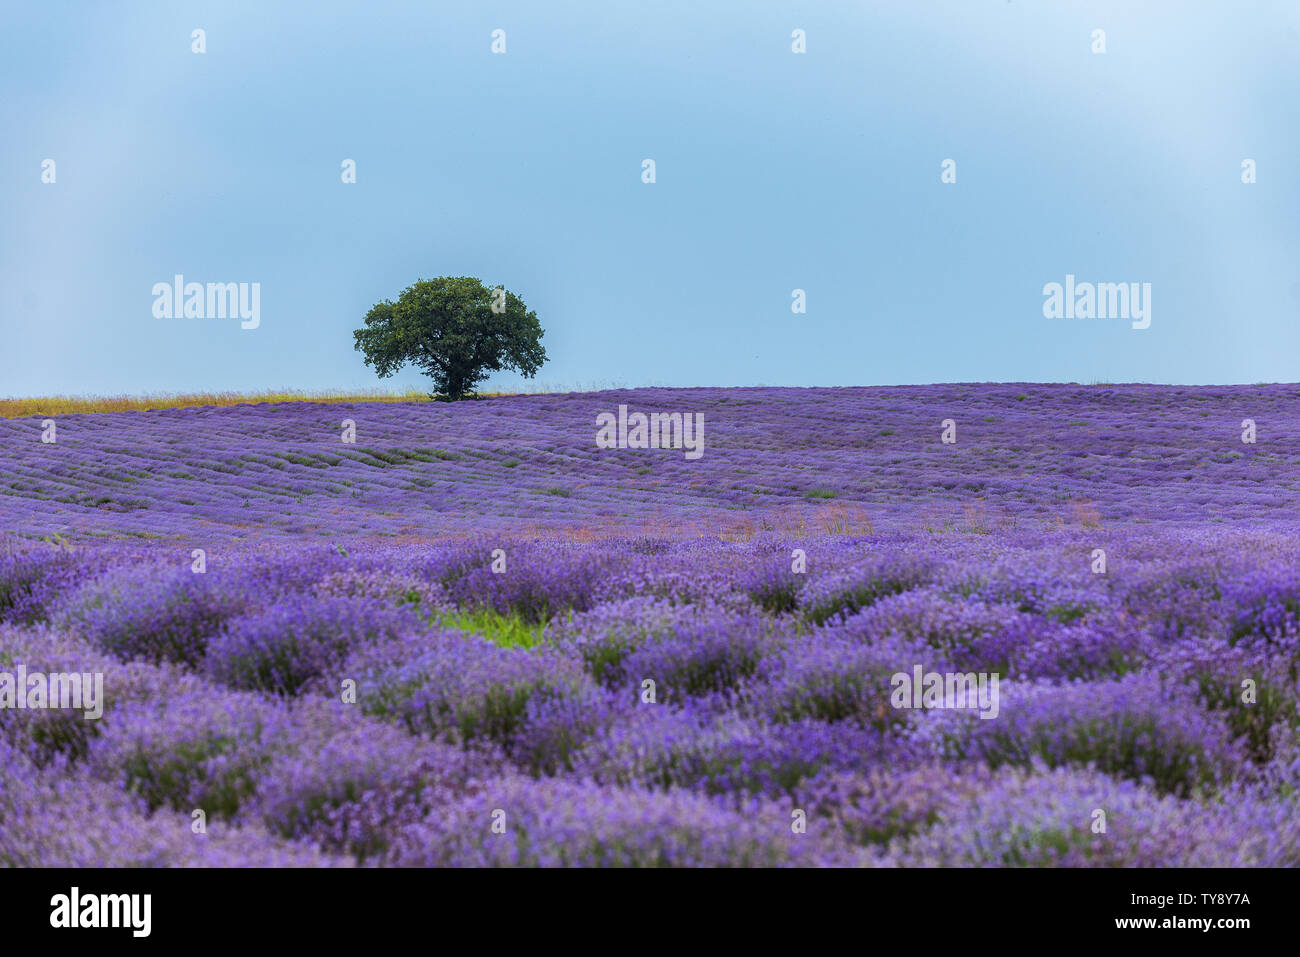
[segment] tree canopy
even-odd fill
[[[433,380],[436,394],[454,400],[473,395],[478,384],[487,379],[490,373],[506,370],[520,372],[526,379],[534,376],[548,357],[540,341],[544,334],[535,312],[529,311],[522,299],[502,287],[488,288],[476,277],[441,277],[430,280],[420,280],[401,292],[396,302],[387,299],[373,306],[364,318],[364,327],[354,332],[355,347],[381,378],[388,378],[409,362]]]

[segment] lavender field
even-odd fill
[[[672,389],[508,397],[461,403],[272,404],[0,419],[0,693],[12,699],[0,712],[0,865],[609,866],[1295,866],[1300,858],[1300,386],[1208,387],[1001,384],[833,389]],[[597,447],[596,417],[618,409],[703,415],[705,451]],[[102,714],[24,704],[21,675],[102,675]],[[899,696],[899,675],[970,676],[967,695]]]

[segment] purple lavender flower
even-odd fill
[[[703,613],[708,612],[695,605],[676,603],[656,596],[644,595],[602,603],[589,610],[559,618],[546,630],[547,637],[554,645],[579,656],[596,681],[610,687],[622,685],[629,680],[624,664],[629,654],[649,641],[669,636],[688,626]]]
[[[802,588],[798,597],[798,606],[806,618],[818,624],[840,615],[850,615],[889,595],[901,593],[925,583],[932,573],[931,563],[921,557],[904,553],[884,552],[842,570],[815,578]]]
[[[452,794],[474,789],[476,780],[504,768],[504,758],[489,751],[467,751],[421,739],[394,727],[357,715],[355,709],[339,705],[338,730],[318,742],[314,736],[303,745],[274,756],[261,776],[255,799],[246,811],[274,833],[292,839],[310,838],[312,842],[333,852],[352,854],[360,860],[374,857],[387,847],[394,821],[430,800],[429,793],[437,793],[442,801]]]
[[[574,775],[603,783],[654,788],[682,787],[714,795],[788,795],[801,781],[825,771],[855,771],[913,758],[906,745],[875,730],[851,724],[804,720],[775,725],[729,711],[643,706],[598,734],[574,760]]]
[[[1214,807],[1154,794],[1131,780],[1118,780],[1096,772],[1062,768],[1051,770],[1040,768],[1004,772],[988,787],[942,811],[940,822],[893,846],[889,862],[906,866],[1189,867],[1295,866],[1300,860],[1300,825],[1295,801],[1262,799],[1256,794],[1236,794]]]
[[[844,637],[835,629],[819,629],[764,659],[757,678],[746,687],[746,697],[754,709],[777,722],[794,721],[807,718],[832,722],[849,720],[882,730],[906,724],[909,712],[891,707],[891,677],[898,672],[910,671],[916,663],[936,664],[937,655],[897,639],[869,645]]]
[[[186,812],[200,808],[209,816],[231,817],[255,790],[271,755],[289,745],[294,727],[288,711],[249,693],[201,691],[167,700],[125,703],[91,744],[86,762],[94,775],[142,798],[150,809],[167,808]]]
[[[913,768],[876,767],[857,773],[838,771],[824,772],[799,784],[794,799],[812,815],[827,817],[847,840],[860,845],[885,844],[923,832],[942,817],[957,812],[988,788],[991,776],[979,766],[954,767],[935,764],[924,764]]]
[[[782,642],[770,623],[755,615],[716,613],[679,624],[672,632],[649,637],[627,653],[618,671],[620,677],[639,686],[646,681],[653,681],[658,701],[678,703],[692,697],[738,688],[743,681],[756,672],[767,655],[773,654]]]
[[[328,598],[295,595],[266,610],[229,619],[224,630],[209,642],[205,669],[217,681],[241,690],[262,690],[281,695],[295,695],[309,683],[338,668],[345,658],[364,646],[391,639],[407,631],[422,631],[423,625],[411,612],[392,608],[372,599]]]
[[[1233,610],[1230,627],[1230,642],[1277,647],[1295,655],[1300,648],[1300,574],[1293,565],[1288,567],[1267,566],[1263,569],[1252,569],[1242,576],[1229,579],[1223,586],[1224,603]]]
[[[350,859],[324,854],[309,844],[279,839],[255,824],[234,827],[218,820],[206,821],[200,830],[192,813],[149,812],[145,802],[121,790],[116,784],[91,778],[79,770],[54,767],[40,769],[0,739],[0,837],[0,867],[299,867],[348,866]]]
[[[799,834],[791,827],[794,809],[788,804],[752,801],[736,809],[685,791],[647,792],[555,779],[537,781],[522,777],[506,777],[487,783],[482,790],[452,803],[405,827],[395,839],[385,863],[398,866],[499,867],[655,867],[852,866],[859,857],[823,838],[814,828]]]
[[[288,405],[81,416],[61,424],[58,451],[32,441],[31,422],[0,419],[0,528],[16,533],[0,543],[0,688],[15,669],[104,673],[104,715],[94,722],[69,709],[0,707],[0,866],[194,866],[398,864],[1145,866],[1297,866],[1300,856],[1300,505],[1286,496],[1292,463],[1230,441],[1241,416],[1262,417],[1275,450],[1300,441],[1296,387],[1210,388],[954,385],[911,389],[638,391],[640,406],[692,404],[710,419],[711,452],[701,461],[592,448],[589,421],[613,395],[528,396],[464,404]],[[892,676],[914,668],[1001,675],[998,713],[892,708]],[[493,613],[528,620],[537,648],[510,648],[428,623],[442,618],[493,631]],[[933,441],[935,423],[952,414],[967,424],[955,447]],[[365,422],[363,446],[341,446],[336,424],[348,415]],[[837,425],[813,444],[809,416]],[[206,572],[190,571],[195,548],[206,550]],[[205,811],[207,832],[190,829],[194,810]]]
[[[1242,769],[1242,758],[1229,729],[1220,718],[1204,711],[1183,688],[1170,685],[1155,674],[1134,674],[1116,680],[1054,684],[1045,683],[1003,684],[999,714],[989,721],[968,710],[933,711],[923,734],[933,737],[945,757],[981,760],[995,767],[1006,764],[1027,768],[1037,759],[1049,766],[1080,765],[1139,781],[1148,780],[1161,793],[1188,794],[1231,781]]]
[[[246,599],[212,576],[192,573],[188,567],[127,566],[88,582],[73,596],[61,623],[106,651],[123,658],[158,662],[169,661],[196,667],[202,660],[209,640],[234,616],[246,607]]]
[[[0,545],[0,622],[33,623],[45,620],[62,596],[101,567],[103,561],[85,557],[63,548],[43,545],[29,545],[16,547],[9,542]]]
[[[343,673],[359,675],[358,701],[365,712],[401,722],[409,731],[466,743],[488,741],[499,744],[540,770],[550,770],[564,761],[571,746],[599,723],[605,698],[582,668],[580,663],[549,647],[531,650],[498,647],[476,637],[450,632],[418,638],[409,655],[403,656],[391,645],[379,647],[377,662],[362,653],[344,666]],[[573,703],[542,706],[553,699]]]

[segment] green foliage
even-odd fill
[[[486,606],[467,610],[459,610],[441,615],[438,620],[441,625],[459,630],[477,634],[500,646],[531,648],[540,642],[544,625],[531,624],[516,614],[506,615]]]
[[[475,387],[493,372],[512,369],[531,379],[548,358],[540,342],[544,334],[535,312],[530,312],[519,297],[507,291],[490,289],[475,277],[442,277],[431,280],[420,280],[403,291],[396,302],[387,299],[373,306],[364,318],[365,327],[354,331],[355,349],[362,352],[366,362],[382,378],[388,378],[409,362],[432,379],[438,395],[454,400],[474,395]],[[494,296],[501,311],[493,311]]]

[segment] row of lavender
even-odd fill
[[[540,536],[561,529],[709,529],[752,520],[826,530],[836,507],[864,508],[877,528],[977,528],[1056,521],[1266,524],[1300,519],[1300,389],[1292,385],[1196,388],[1006,384],[826,389],[662,389],[500,398],[482,402],[327,405],[299,403],[0,419],[0,529],[32,536],[124,536],[221,542],[254,537],[450,536],[495,530],[516,536],[533,525]],[[639,413],[678,413],[701,418],[703,447],[699,459],[671,449],[600,448],[596,420],[623,407]]]
[[[1022,865],[1300,865],[1300,692],[1300,550],[1293,535],[1257,533],[1021,531],[1014,536],[921,534],[728,542],[643,538],[586,545],[488,539],[432,546],[271,546],[216,549],[197,567],[184,547],[19,545],[0,551],[0,671],[103,673],[107,703],[99,721],[69,710],[0,710],[0,864],[163,864]],[[995,716],[967,708],[895,708],[891,676],[915,670],[1001,676]],[[523,622],[541,634],[535,647],[505,646],[445,624],[456,608]]]

